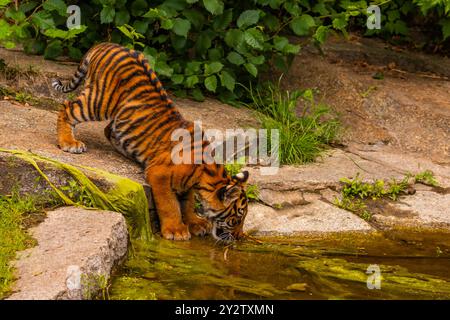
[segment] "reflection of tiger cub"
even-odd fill
[[[60,149],[73,153],[81,153],[87,150],[84,143],[75,139],[73,132],[74,126],[81,122],[89,121],[112,120],[105,129],[106,137],[118,151],[140,163],[145,169],[146,180],[153,188],[154,198],[160,220],[162,234],[166,239],[185,240],[190,238],[190,234],[203,235],[211,230],[214,237],[221,240],[232,240],[241,237],[243,224],[247,211],[247,200],[244,189],[248,176],[248,171],[230,177],[221,164],[174,164],[171,159],[171,151],[176,142],[171,141],[171,133],[178,128],[185,128],[194,138],[194,125],[182,117],[168,97],[159,80],[142,53],[109,43],[102,43],[90,49],[83,59],[77,71],[69,84],[64,85],[58,80],[54,80],[52,84],[57,91],[64,92],[74,91],[85,77],[84,89],[79,96],[72,101],[65,101],[57,122],[58,141]],[[205,140],[191,146],[191,158],[196,153],[201,153],[208,144]],[[196,194],[201,205],[197,216],[194,208]]]

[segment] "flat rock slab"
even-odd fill
[[[375,222],[380,225],[390,227],[394,226],[405,227],[426,227],[450,229],[450,194],[442,194],[431,191],[418,191],[415,195],[409,196],[401,197],[399,201],[390,205],[388,209],[374,216]]]
[[[318,232],[322,233],[343,232],[367,232],[375,230],[366,222],[350,212],[340,209],[332,205],[322,201],[316,201],[307,205],[300,206],[278,210],[272,208],[261,204],[254,204],[250,205],[244,230],[248,232],[253,232],[259,235],[289,235],[305,233],[314,233]]]
[[[14,264],[17,271],[17,280],[13,288],[14,292],[8,299],[13,300],[28,300],[83,299],[91,298],[109,278],[112,268],[126,257],[128,241],[128,234],[125,220],[121,214],[107,211],[86,210],[74,207],[63,207],[48,213],[45,221],[30,230],[31,234],[38,242],[37,246],[26,250],[19,253],[18,259]]]

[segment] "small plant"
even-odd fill
[[[412,183],[411,181],[412,175],[407,173],[400,182],[393,178],[388,182],[382,179],[378,179],[371,183],[363,182],[358,173],[354,179],[342,178],[339,181],[344,184],[341,193],[341,199],[335,198],[334,203],[335,205],[343,209],[353,212],[365,220],[370,222],[372,215],[366,206],[365,199],[377,200],[383,198],[389,198],[394,201],[398,200],[399,195],[406,192]]]
[[[435,177],[433,172],[430,170],[426,170],[422,172],[415,175],[414,178],[416,183],[420,183],[433,186],[435,187],[439,186],[439,184]]]
[[[334,203],[337,206],[342,209],[350,211],[356,214],[363,219],[367,221],[371,221],[372,215],[368,210],[366,205],[363,200],[359,199],[351,198],[347,197],[343,197],[342,199],[335,198]]]
[[[321,155],[328,145],[336,139],[340,128],[340,124],[336,117],[332,116],[330,109],[325,105],[314,101],[312,90],[308,89],[303,91],[283,92],[280,87],[280,83],[274,85],[269,83],[265,86],[254,89],[250,86],[248,90],[251,101],[246,106],[258,112],[263,128],[268,130],[269,135],[272,129],[277,129],[279,133],[279,159],[282,164],[295,164],[315,161],[317,157]],[[300,98],[303,100],[303,109],[300,115],[297,115],[297,104]]]
[[[246,193],[247,197],[250,201],[257,201],[259,198],[259,187],[255,184],[249,184],[246,189]]]
[[[82,185],[81,186],[74,180],[70,180],[66,186],[62,186],[60,189],[73,201],[77,203],[86,207],[95,207],[95,203],[87,189]]]
[[[29,101],[33,98],[32,97],[30,94],[23,92],[17,92],[15,96],[15,100],[21,103],[24,103]]]

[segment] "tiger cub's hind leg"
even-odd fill
[[[60,148],[64,151],[72,153],[81,153],[86,151],[87,149],[85,144],[74,137],[74,129],[75,125],[86,120],[83,101],[84,99],[84,95],[73,102],[69,101],[64,101],[63,106],[58,115],[57,126],[58,144]]]

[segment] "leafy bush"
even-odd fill
[[[370,31],[369,34],[394,34],[407,35],[407,25],[411,15],[427,16],[429,20],[440,25],[440,39],[446,39],[450,34],[449,1],[445,0],[378,0],[374,1],[354,0],[331,1],[327,0],[254,0],[245,1],[217,0],[93,0],[86,1],[70,0],[22,1],[0,0],[0,44],[8,48],[14,47],[15,43],[23,43],[26,53],[41,54],[50,59],[66,54],[75,59],[80,59],[83,53],[96,42],[107,40],[123,44],[143,51],[163,80],[179,95],[190,95],[202,101],[204,92],[215,94],[227,101],[238,98],[245,92],[237,83],[254,82],[260,74],[269,71],[272,65],[284,72],[288,67],[293,57],[300,49],[300,45],[291,43],[289,35],[304,36],[319,44],[324,42],[331,29],[345,32],[349,24],[365,29],[368,3],[382,5],[383,27],[381,31]],[[81,27],[68,30],[66,26],[68,4],[80,6],[81,12]]]

